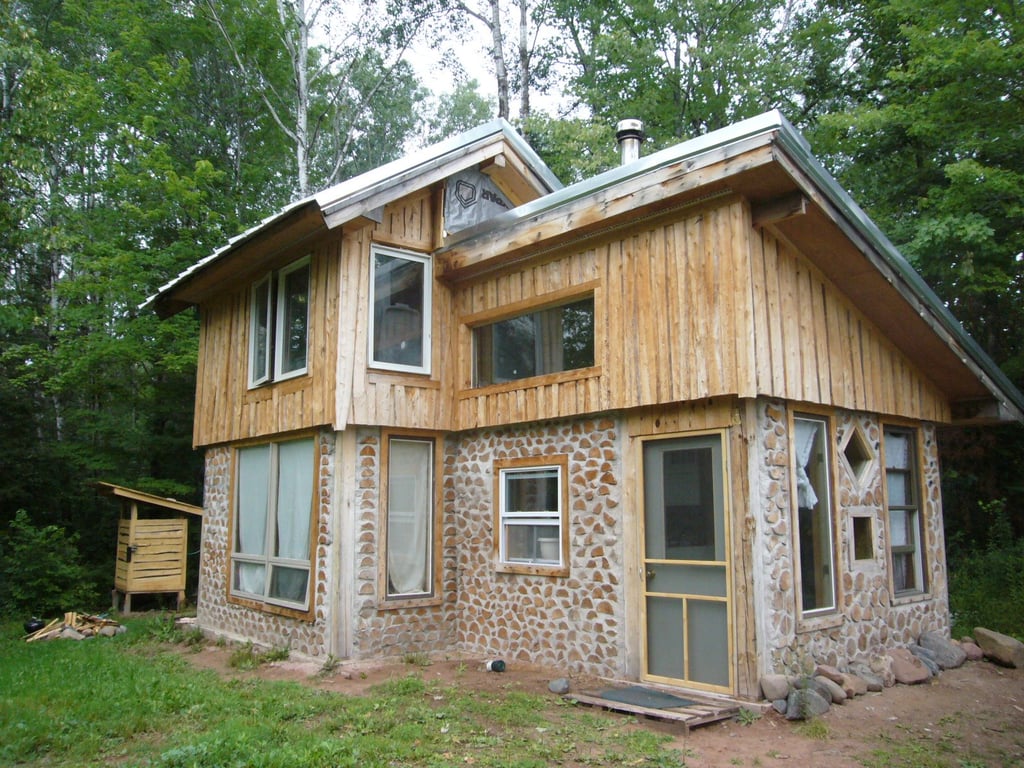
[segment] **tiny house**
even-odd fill
[[[301,200],[247,231],[166,285],[148,303],[163,317],[194,306],[202,317],[193,442],[207,457],[198,619],[206,632],[292,649],[307,656],[365,659],[438,652],[527,660],[565,670],[753,698],[763,673],[794,671],[808,660],[844,665],[949,626],[936,427],[1023,419],[1024,399],[811,153],[800,134],[775,111],[645,157],[628,151],[621,167],[564,188],[511,126],[498,120]]]

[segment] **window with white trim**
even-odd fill
[[[307,373],[308,357],[308,319],[310,280],[310,258],[306,257],[267,275],[252,286],[250,307],[249,386],[254,387],[271,382],[295,377]]]
[[[316,466],[314,438],[241,447],[235,451],[236,468],[231,563],[231,595],[300,610],[308,610],[311,567],[311,538]]]
[[[434,590],[434,544],[435,540],[434,489],[434,440],[393,436],[388,438],[386,526],[386,599],[419,598],[432,596]]]
[[[498,565],[501,570],[548,571],[565,569],[566,534],[565,505],[565,462],[499,467],[498,472],[498,516],[497,535]]]
[[[378,245],[371,248],[371,261],[370,364],[376,368],[414,373],[430,373],[431,331],[431,297],[432,273],[430,256]]]
[[[914,430],[886,427],[884,433],[886,500],[890,545],[892,589],[898,595],[926,591],[921,521],[920,498],[917,476],[917,451]]]

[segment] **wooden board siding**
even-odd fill
[[[347,228],[342,239],[342,289],[340,324],[346,331],[340,339],[337,374],[338,382],[336,411],[339,416],[335,427],[355,424],[451,431],[451,405],[454,367],[452,363],[455,329],[452,322],[450,289],[434,280],[432,294],[431,371],[429,375],[410,374],[369,368],[370,266],[371,245],[378,243],[421,253],[431,253],[439,236],[440,224],[437,218],[440,209],[437,192],[427,189],[408,196],[385,208],[381,222],[367,226]]]
[[[471,371],[471,337],[466,330],[460,336],[460,390],[456,396],[460,429],[665,403],[694,400],[725,393],[752,394],[755,380],[748,319],[751,315],[747,246],[748,214],[741,200],[734,198],[672,215],[564,252],[543,262],[458,287],[455,302],[460,325],[532,297],[538,300],[576,286],[595,285],[595,368],[477,389],[468,388]]]
[[[949,406],[939,390],[921,371],[917,370],[841,292],[841,286],[833,285],[788,244],[766,232],[754,234],[751,240],[751,279],[754,311],[752,333],[758,393],[799,401],[940,422],[950,420]]]
[[[339,240],[333,238],[313,248],[311,261],[308,344],[308,371],[305,375],[252,389],[248,389],[250,285],[246,284],[201,307],[201,327],[193,442],[197,446],[270,435],[332,423],[334,416],[334,396],[337,341]],[[294,258],[301,258],[307,252],[298,252]]]
[[[187,521],[183,518],[119,520],[115,588],[123,592],[144,593],[177,592],[185,588]],[[130,545],[134,548],[129,562],[127,552]]]

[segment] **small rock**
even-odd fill
[[[787,712],[787,698],[781,698],[772,701],[772,706],[775,711],[784,716]]]
[[[109,625],[104,625],[106,626],[101,627],[98,633],[100,636],[107,637],[113,637],[118,634],[118,627],[113,626]]]
[[[985,657],[1000,665],[1015,668],[1024,668],[1024,644],[1012,637],[984,628],[974,628],[974,636],[977,643],[983,651]]]
[[[784,699],[788,696],[790,687],[788,678],[784,675],[771,674],[762,676],[760,680],[761,691],[765,699],[773,701],[775,700]]]
[[[893,663],[891,658],[885,653],[872,657],[870,661],[870,670],[882,680],[884,688],[893,686],[896,682],[892,667]]]
[[[835,666],[821,664],[816,666],[815,675],[816,676],[824,677],[837,684],[842,684],[842,674]]]
[[[817,692],[809,688],[803,689],[794,689],[790,694],[787,700],[787,708],[785,716],[787,720],[802,720],[824,714],[830,710],[830,703]]]
[[[925,665],[932,677],[940,675],[940,669],[935,659],[934,654],[920,646],[916,644],[912,643],[908,647],[909,651]]]
[[[570,683],[568,679],[564,677],[560,677],[550,681],[548,685],[548,690],[552,693],[559,695],[567,693],[570,689]]]
[[[931,674],[923,662],[906,648],[889,649],[886,654],[892,661],[892,670],[895,681],[901,684],[910,685],[923,683],[931,678]]]
[[[830,702],[833,704],[844,704],[848,697],[843,688],[837,683],[825,676],[820,675],[814,678],[814,679],[828,689]]]
[[[852,674],[844,674],[841,685],[848,698],[863,695],[867,693],[869,689],[868,683],[859,676]],[[879,690],[881,690],[881,681],[879,681]]]
[[[869,692],[878,692],[882,691],[884,687],[884,683],[881,677],[874,673],[868,665],[860,663],[850,665],[851,673],[858,679],[864,682]]]
[[[831,701],[831,691],[825,684],[814,678],[805,677],[801,677],[793,681],[793,687],[797,689],[808,689],[813,690],[827,702]]]
[[[931,652],[934,656],[934,660],[941,669],[950,669],[962,666],[967,657],[963,649],[940,633],[932,631],[921,633],[918,643],[921,647]]]
[[[977,644],[970,640],[961,641],[961,648],[965,653],[967,661],[981,661],[984,657],[984,653],[980,647]]]
[[[65,627],[61,632],[59,636],[64,639],[82,640],[86,636],[71,627]]]

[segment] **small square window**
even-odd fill
[[[854,560],[874,560],[873,525],[872,518],[867,516],[856,516],[852,518],[853,544]]]

